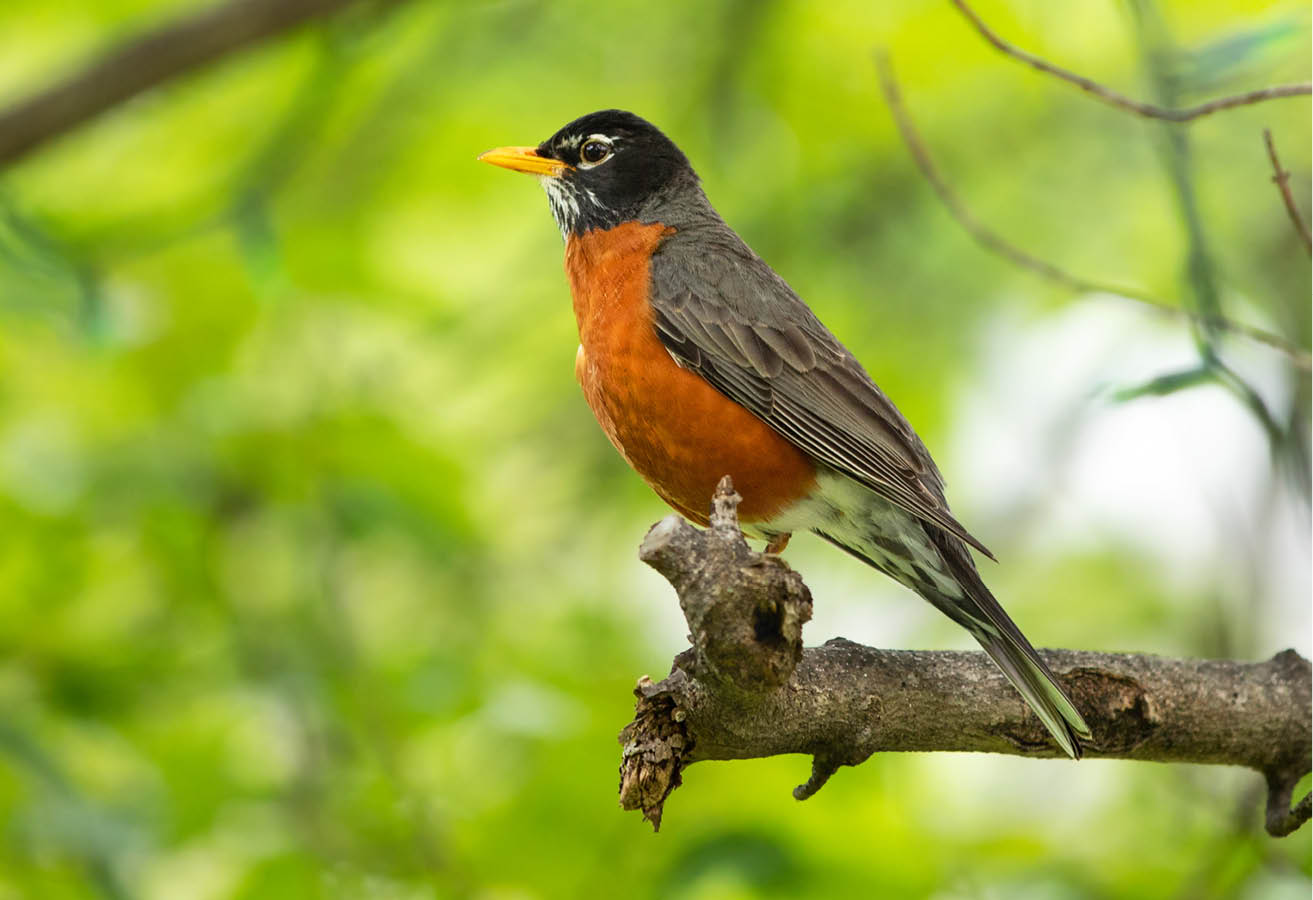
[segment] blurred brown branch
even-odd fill
[[[1106,293],[1137,301],[1167,314],[1180,317],[1221,331],[1243,336],[1278,350],[1304,371],[1313,370],[1313,359],[1308,352],[1283,337],[1250,325],[1219,316],[1209,316],[1174,305],[1135,289],[1091,280],[1073,274],[1010,243],[976,218],[942,176],[915,127],[902,101],[901,91],[886,53],[879,51],[876,58],[882,91],[903,140],[922,173],[955,220],[985,249],[1008,260],[1018,266],[1033,271],[1050,280],[1080,292]]]
[[[800,576],[778,557],[752,551],[741,536],[735,511],[739,498],[727,477],[715,493],[711,528],[702,532],[674,515],[653,526],[640,547],[640,557],[673,583],[689,626],[693,647],[676,657],[670,675],[657,684],[644,677],[638,684],[635,719],[622,731],[621,802],[659,826],[665,799],[680,783],[682,769],[695,762],[800,753],[813,756],[812,776],[794,791],[799,800],[812,795],[842,765],[857,765],[877,751],[977,751],[1037,757],[1062,757],[1035,716],[982,652],[879,651],[838,638],[816,648],[802,648],[802,626],[811,616],[811,597]],[[1310,663],[1290,649],[1262,663],[1049,650],[1044,652],[1096,735],[1087,757],[1245,766],[1264,774],[1268,788],[1267,830],[1275,836],[1289,834],[1310,817],[1308,797],[1291,809],[1292,788],[1310,768]]]
[[[988,26],[964,0],[951,0],[988,43],[1004,54],[1076,86],[1106,103],[1145,117],[1177,122],[1185,122],[1223,110],[1264,101],[1313,93],[1313,84],[1303,83],[1273,86],[1224,97],[1186,108],[1170,108],[1134,100],[1095,81],[1062,68],[1015,46],[1002,38]]]
[[[14,163],[46,143],[147,90],[246,47],[278,35],[308,21],[332,14],[361,0],[234,0],[176,20],[120,44],[66,79],[19,102],[0,113],[0,168]],[[399,0],[374,0],[380,5],[391,5]]]
[[[1264,129],[1263,136],[1267,151],[1274,173],[1272,180],[1278,187],[1287,211],[1294,227],[1309,254],[1313,256],[1313,240],[1311,240],[1308,224],[1304,220],[1298,208],[1289,184],[1290,172],[1283,169],[1276,150],[1270,129]]]

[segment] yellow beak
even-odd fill
[[[572,167],[559,160],[539,156],[535,147],[524,147],[510,146],[490,150],[480,155],[477,160],[515,171],[529,174],[559,177]]]

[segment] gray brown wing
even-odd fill
[[[676,361],[761,418],[785,438],[817,460],[849,476],[911,514],[946,531],[994,558],[951,514],[944,497],[942,478],[922,442],[892,402],[882,393],[850,352],[824,327],[786,283],[727,228],[699,232],[696,241],[684,242],[682,233],[671,236],[652,259],[652,305],[657,335]]]

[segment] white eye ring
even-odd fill
[[[595,134],[587,137],[581,142],[579,152],[580,160],[577,168],[584,169],[590,169],[607,161],[614,154],[614,141],[605,135]],[[601,145],[604,152],[594,159],[590,159],[588,155],[589,151],[595,145]]]

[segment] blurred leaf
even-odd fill
[[[1217,384],[1217,374],[1210,366],[1202,365],[1179,372],[1171,373],[1156,377],[1150,381],[1138,386],[1119,389],[1112,395],[1115,402],[1125,402],[1145,396],[1165,396],[1175,392],[1204,384]]]
[[[1235,30],[1206,44],[1181,51],[1178,74],[1184,89],[1197,95],[1235,89],[1243,78],[1258,76],[1285,55],[1297,53],[1301,43],[1307,40],[1309,27],[1306,21],[1287,19]]]

